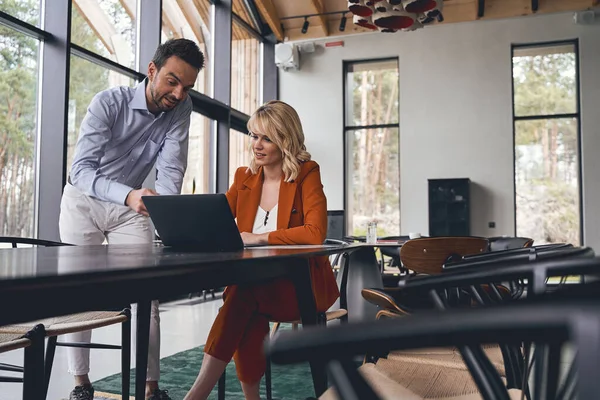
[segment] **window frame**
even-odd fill
[[[581,121],[581,104],[580,61],[579,38],[565,40],[540,42],[520,44],[511,44],[511,57],[510,61],[511,75],[511,88],[512,118],[513,132],[512,136],[513,158],[513,199],[514,221],[514,235],[517,236],[517,203],[516,156],[516,136],[517,122],[522,121],[542,121],[556,119],[566,119],[571,118],[576,120],[577,124],[577,163],[579,206],[579,237],[582,247],[585,242],[584,227],[583,182],[582,144]],[[516,116],[515,98],[514,65],[513,60],[515,56],[515,50],[531,48],[531,49],[547,47],[557,47],[566,45],[573,46],[575,57],[575,88],[576,112],[545,115],[528,115]]]
[[[342,112],[343,128],[342,132],[343,136],[343,201],[344,209],[346,214],[344,218],[344,228],[345,235],[348,235],[348,222],[351,218],[349,216],[349,201],[348,190],[349,186],[348,177],[348,156],[347,152],[348,146],[348,134],[357,130],[368,130],[380,128],[397,128],[398,132],[398,145],[399,149],[397,157],[398,158],[399,184],[401,188],[401,159],[400,155],[401,141],[400,118],[400,61],[398,56],[390,57],[361,59],[343,60],[343,77],[342,82],[343,96],[342,101],[343,105]],[[347,78],[350,65],[374,63],[379,62],[384,63],[389,61],[396,62],[398,69],[398,119],[397,123],[368,125],[348,125],[346,111],[347,113],[348,95],[348,82]],[[399,210],[399,230],[401,233],[401,226],[402,222],[401,213],[401,189],[400,191],[398,204]]]
[[[67,170],[68,110],[71,55],[83,58],[90,62],[115,71],[139,81],[144,79],[147,64],[160,40],[162,21],[162,1],[152,2],[138,0],[135,21],[136,41],[135,48],[136,70],[122,65],[73,43],[71,37],[72,0],[38,0],[41,6],[39,28],[0,10],[0,24],[36,39],[40,41],[40,61],[38,67],[38,76],[36,146],[36,174],[33,236],[53,240],[59,240],[57,210],[60,205]],[[231,55],[226,56],[231,47],[231,32],[233,19],[261,42],[259,58],[260,62],[259,90],[261,101],[278,98],[278,77],[273,55],[276,41],[268,26],[262,23],[255,28],[234,13],[232,0],[208,0],[211,10],[211,27],[213,37],[227,38],[228,42],[219,48],[220,57],[213,52],[213,62],[219,59],[212,67],[225,72],[222,77],[212,75],[212,86],[215,91],[212,97],[194,90],[190,91],[194,111],[213,121],[211,134],[212,142],[209,153],[210,163],[209,176],[211,192],[223,192],[227,190],[229,157],[228,138],[230,128],[245,133],[249,115],[232,108],[229,101],[230,87]],[[253,21],[261,21],[254,0],[243,0],[243,5]],[[217,95],[217,90],[221,90],[222,96]]]

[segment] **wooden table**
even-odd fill
[[[3,306],[0,312],[0,325],[29,321],[72,313],[119,307],[131,303],[138,303],[137,324],[138,339],[136,353],[136,399],[144,400],[151,301],[176,295],[235,284],[249,284],[267,281],[275,278],[286,277],[292,280],[295,286],[303,325],[315,325],[317,321],[316,308],[310,278],[308,258],[319,255],[330,255],[346,251],[349,246],[277,246],[251,248],[229,253],[195,253],[150,244],[144,245],[73,246],[8,249],[0,251],[0,304],[13,306]],[[310,363],[317,398],[326,388],[326,378],[323,366],[318,363]]]

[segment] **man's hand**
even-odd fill
[[[242,232],[241,235],[244,245],[253,245],[268,244],[268,233],[259,234],[255,234],[247,232]]]
[[[156,191],[146,188],[140,188],[142,189],[133,190],[129,193],[126,199],[126,205],[136,212],[145,216],[149,216],[149,215],[141,197],[144,196],[148,196],[159,195]]]

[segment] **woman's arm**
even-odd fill
[[[276,230],[268,234],[268,243],[275,245],[295,244],[304,245],[312,245],[323,244],[326,236],[327,228],[327,203],[322,184],[318,164],[308,173],[301,183],[301,189],[304,224],[297,227]]]
[[[237,185],[238,181],[241,177],[240,174],[245,168],[238,168],[234,176],[234,181],[226,193],[226,197],[228,201],[230,208],[234,218],[236,218],[237,201],[238,195]]]

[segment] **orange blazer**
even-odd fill
[[[297,178],[291,182],[285,182],[283,178],[280,184],[278,206],[277,230],[268,234],[268,243],[274,245],[296,245],[322,244],[325,240],[327,229],[327,204],[320,176],[319,165],[313,161],[307,161],[301,164],[301,170]],[[254,176],[246,167],[239,167],[236,172],[233,183],[226,194],[232,212],[237,221],[239,232],[252,232],[253,225],[260,202],[264,177],[261,167]],[[316,305],[319,311],[326,311],[340,295],[328,257],[324,256],[310,258],[311,268],[311,278]]]

